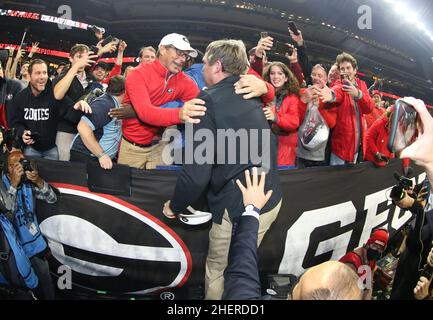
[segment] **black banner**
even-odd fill
[[[41,176],[61,191],[58,201],[54,206],[38,202],[37,209],[40,226],[49,243],[53,255],[52,272],[62,278],[62,264],[72,268],[71,278],[75,286],[88,289],[92,292],[105,292],[114,296],[127,295],[166,299],[201,299],[203,293],[205,266],[210,225],[189,226],[177,220],[166,219],[162,213],[163,203],[170,199],[175,187],[177,171],[158,171],[132,170],[131,197],[92,193],[87,189],[86,166],[82,164],[40,160],[38,166]],[[354,166],[316,168],[299,170],[279,171],[284,196],[281,210],[278,217],[266,235],[259,249],[260,271],[263,275],[277,273],[298,275],[311,266],[332,259],[338,259],[347,252],[365,243],[374,228],[387,227],[392,236],[410,220],[411,214],[394,207],[389,199],[390,188],[397,183],[392,175],[396,171],[401,172],[401,161],[393,160],[387,168],[374,168],[369,162]],[[426,175],[416,168],[414,182],[421,182]]]

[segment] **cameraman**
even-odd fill
[[[35,198],[51,204],[57,202],[57,196],[51,187],[39,176],[38,171],[31,167],[23,167],[24,154],[20,151],[12,151],[7,158],[7,174],[3,174],[2,181],[5,189],[10,197],[14,198],[12,212],[13,212],[12,223],[15,229],[20,243],[26,255],[30,260],[32,266],[39,280],[39,284],[34,292],[39,299],[54,299],[54,289],[49,270],[48,262],[45,255],[49,252],[46,242],[41,233],[35,212]]]
[[[394,203],[400,208],[410,210],[416,217],[414,225],[412,226],[406,241],[406,249],[401,255],[395,276],[391,295],[391,299],[414,299],[414,289],[419,279],[422,266],[425,264],[433,239],[433,212],[432,208],[433,198],[429,181],[433,181],[433,119],[422,101],[412,98],[404,98],[403,100],[414,107],[419,114],[422,124],[418,138],[413,144],[403,150],[399,156],[402,158],[410,158],[425,169],[428,179],[424,180],[423,187],[417,185],[413,190],[403,191],[402,196]]]

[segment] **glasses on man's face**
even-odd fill
[[[175,47],[171,45],[166,46],[175,50],[178,57],[183,57],[187,61],[191,60],[191,58],[188,53],[178,49]]]

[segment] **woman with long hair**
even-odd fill
[[[273,103],[269,104],[263,109],[267,120],[272,122],[272,130],[278,137],[278,166],[292,166],[296,164],[296,152],[298,136],[297,131],[300,125],[300,119],[304,117],[300,113],[299,105],[303,103],[300,97],[300,87],[298,81],[294,75],[284,63],[280,62],[272,62],[267,65],[263,75],[264,80],[271,83],[275,89],[276,98]]]

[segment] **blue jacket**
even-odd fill
[[[24,182],[17,191],[17,198],[16,196],[17,206],[13,221],[13,222],[19,241],[23,248],[26,255],[30,258],[46,249],[47,244],[41,233],[34,209],[33,189],[30,183]],[[7,190],[10,186],[9,178],[5,175],[3,175],[3,184]]]
[[[17,235],[11,222],[2,214],[0,214],[0,236],[5,238],[0,240],[1,243],[3,240],[7,241],[7,245],[10,249],[9,256],[7,261],[3,261],[0,263],[6,264],[0,270],[8,269],[9,276],[0,272],[0,285],[18,287],[25,286],[30,289],[36,288],[38,285],[38,279],[31,265],[30,261],[19,242]],[[3,250],[8,248],[2,248]]]

